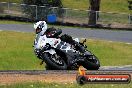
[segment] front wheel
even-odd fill
[[[67,69],[67,65],[65,61],[63,60],[65,59],[57,54],[52,55],[48,53],[43,53],[43,59],[49,68],[53,68],[50,70],[66,70]]]
[[[100,62],[98,58],[94,55],[91,56],[86,59],[85,60],[83,64],[83,67],[87,69],[88,70],[98,70],[100,66]]]

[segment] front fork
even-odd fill
[[[51,50],[47,50],[42,53],[49,53],[53,55],[53,54],[57,54],[56,53],[54,49],[49,49]],[[41,65],[45,62],[44,61],[41,57],[43,56],[41,54],[39,59],[43,60],[40,62],[40,66]]]

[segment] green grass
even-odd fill
[[[18,21],[6,20],[0,20],[0,24],[34,24],[30,22],[22,22]]]
[[[63,84],[59,83],[49,83],[35,82],[30,83],[32,82],[28,83],[20,83],[9,85],[0,85],[0,88],[131,88],[132,87],[132,83],[128,84],[88,84],[82,85],[82,86],[75,83],[67,83]]]
[[[62,0],[63,6],[69,8],[76,9],[87,10],[89,5],[89,0]]]
[[[40,60],[36,58],[33,52],[33,46],[32,48],[34,38],[34,34],[32,33],[25,33],[17,32],[5,31],[1,31],[0,34],[0,70],[40,70],[44,69],[44,68],[43,64],[42,66],[39,65],[40,61]],[[106,41],[96,40],[88,40],[87,44],[89,49],[90,50],[100,59],[101,65],[102,66],[106,65],[104,66],[119,65],[132,65],[132,59],[131,61],[132,55],[132,44],[128,45],[129,44],[115,42],[111,43]]]
[[[121,12],[125,13],[123,12],[129,13],[128,7],[128,3],[127,0],[101,0],[101,4],[100,11],[111,12],[118,12],[123,13]],[[75,9],[86,10],[89,8],[89,0],[62,0],[63,6],[69,8]],[[3,2],[8,2],[8,1],[17,3],[21,3],[21,0],[0,0],[0,2],[5,1]]]
[[[127,0],[101,0],[100,11],[111,12],[118,12],[123,13],[124,12],[129,13]],[[64,6],[70,8],[76,9],[87,10],[89,7],[89,0],[62,0]]]
[[[116,12],[125,13],[123,12],[129,13],[128,7],[128,3],[127,0],[101,0],[101,10],[100,8],[101,11],[110,12]]]
[[[44,69],[44,67],[43,66],[39,66],[39,62],[40,62],[35,56],[33,52],[33,46],[32,48],[33,42],[33,38],[34,38],[32,33],[26,33],[12,32],[8,32],[2,31],[4,32],[0,32],[0,70],[28,70],[33,69],[31,70],[36,69],[34,70],[40,69]]]
[[[23,0],[0,0],[0,2],[10,2],[15,3],[19,3]]]
[[[88,45],[88,49],[90,50],[100,59],[101,65],[109,66],[113,65],[111,66],[119,65],[117,66],[124,65],[132,65],[132,59],[131,61],[132,55],[132,44],[129,45],[129,44],[114,42],[109,42],[101,40],[88,40],[87,45]]]

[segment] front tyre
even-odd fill
[[[66,70],[67,69],[67,65],[65,61],[64,62],[63,57],[61,57],[57,54],[52,55],[48,53],[43,53],[42,58],[43,56],[43,59],[49,68],[53,68],[50,70]]]
[[[88,70],[98,70],[100,66],[100,62],[98,58],[94,55],[90,56],[89,58],[85,59],[84,64],[83,62],[83,67],[87,69]]]

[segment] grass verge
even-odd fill
[[[123,12],[129,13],[130,11],[128,9],[128,4],[127,0],[101,0],[100,11],[111,12],[118,12],[123,13],[121,12],[125,13]],[[89,0],[61,0],[63,4],[64,7],[75,9],[86,10],[89,8]],[[7,2],[20,3],[23,1],[21,0],[0,0],[0,2]]]
[[[23,22],[17,21],[5,20],[0,20],[0,24],[33,24],[30,22]]]
[[[85,44],[88,45],[88,49],[92,51],[99,59],[101,63],[101,65],[109,66],[113,65],[111,66],[114,66],[119,65],[117,66],[124,65],[132,65],[132,59],[131,61],[132,55],[131,56],[132,50],[132,44],[121,43],[117,42],[110,42],[102,40],[87,40],[89,41]]]
[[[75,83],[67,83],[63,84],[59,83],[48,83],[36,82],[32,82],[30,83],[20,83],[9,85],[0,85],[0,88],[131,88],[132,84],[132,83],[128,84],[86,84],[82,86]]]
[[[7,32],[3,31],[1,32],[0,33],[0,70],[28,70],[33,69],[31,70],[36,69],[34,70],[44,69],[44,67],[39,66],[39,60],[34,56],[33,49],[32,44],[33,46],[33,41],[34,35],[31,33],[25,33],[13,32],[9,31]]]
[[[8,2],[17,3],[21,3],[22,0],[0,0],[0,2]]]
[[[40,66],[39,64],[40,60],[38,60],[35,56],[33,52],[33,46],[32,48],[34,38],[34,34],[32,33],[23,33],[19,32],[5,31],[0,31],[0,70],[40,70],[44,69],[44,66]],[[94,53],[100,60],[101,64],[101,66],[103,65],[107,66],[116,65],[132,65],[132,59],[131,61],[132,55],[132,44],[129,45],[124,43],[112,42],[97,40],[88,40],[86,43],[87,46],[88,44],[88,49]]]
[[[129,13],[128,6],[128,4],[127,0],[101,0],[100,9],[100,11],[110,12],[114,12],[125,13],[123,12]],[[64,7],[76,9],[87,10],[89,7],[89,0],[62,0],[62,2],[64,6]]]

